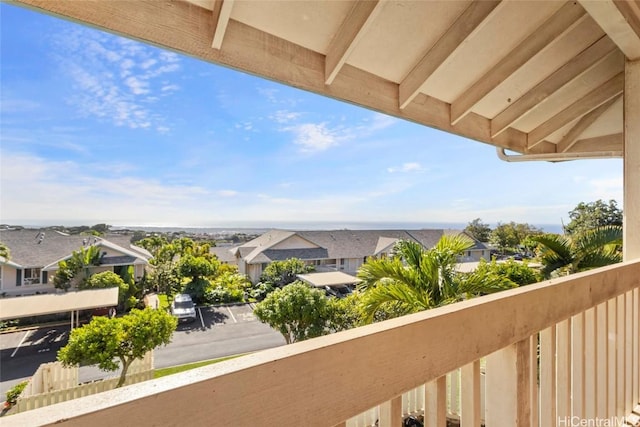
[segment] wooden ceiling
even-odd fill
[[[623,106],[625,61],[640,60],[640,2],[615,0],[575,1],[467,1],[447,0],[442,1],[192,0],[97,0],[15,0],[19,4],[215,63],[233,68],[524,154],[604,155],[623,156]]]

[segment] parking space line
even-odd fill
[[[234,322],[234,323],[238,323],[229,306],[226,307],[230,315]]]
[[[205,327],[204,322],[202,314],[201,309],[202,308],[198,307],[198,311],[200,315],[200,318],[203,330]]]
[[[14,350],[10,357],[13,358],[25,340],[31,332],[32,331],[27,331],[18,345]]]

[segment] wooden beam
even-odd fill
[[[540,142],[546,137],[567,124],[580,117],[590,112],[611,99],[618,96],[624,89],[624,73],[619,73],[599,87],[595,89],[531,131],[528,135],[528,147],[531,148]]]
[[[234,0],[214,0],[213,16],[214,28],[214,33],[212,45],[212,48],[217,49],[221,49],[223,40],[230,17],[233,6]]]
[[[368,0],[364,1],[356,1],[353,5],[342,25],[330,43],[325,60],[325,82],[328,86],[331,84],[362,36],[372,24],[382,8],[382,3],[378,0]]]
[[[477,30],[501,1],[476,1],[472,2],[422,58],[400,84],[399,91],[400,109],[405,108],[418,94],[422,86],[432,74],[473,32]]]
[[[585,115],[581,118],[557,144],[557,152],[567,152],[579,138],[582,133],[587,129],[603,114],[618,100],[621,95],[618,95]]]
[[[632,2],[609,0],[578,0],[585,9],[616,44],[629,60],[635,60],[640,59],[640,7]]]
[[[624,124],[624,190],[623,229],[624,233],[623,246],[623,256],[625,260],[640,258],[640,60],[632,62],[627,61],[625,67]]]
[[[493,138],[498,135],[514,123],[520,118],[537,106],[540,102],[571,81],[577,78],[598,64],[617,47],[607,36],[604,36],[560,68],[554,72],[491,120],[491,133]]]
[[[571,153],[572,152],[580,153],[589,152],[601,152],[606,151],[619,153],[621,158],[623,154],[623,135],[621,134],[615,134],[577,140],[567,152]]]
[[[586,16],[584,9],[572,2],[567,2],[562,8],[546,21],[499,62],[489,70],[477,81],[451,104],[451,121],[453,125],[471,111],[474,106],[479,102],[497,86],[557,38],[568,31]]]

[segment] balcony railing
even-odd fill
[[[46,425],[60,422],[68,426],[161,425],[270,426],[358,426],[361,412],[373,413],[380,426],[400,426],[407,412],[424,412],[426,426],[446,426],[447,396],[451,396],[451,385],[447,386],[446,374],[461,369],[459,414],[462,426],[532,426],[621,425],[640,400],[640,261],[632,261],[475,299],[352,330],[265,351],[217,364],[5,418],[3,425]],[[485,357],[485,378],[481,383],[481,360]]]

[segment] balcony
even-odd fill
[[[373,413],[380,426],[399,426],[409,411],[424,413],[426,426],[446,426],[447,413],[447,373],[461,368],[460,419],[462,425],[510,426],[619,425],[638,423],[632,412],[639,402],[640,382],[640,259],[500,293],[254,354],[207,367],[4,418],[7,425],[137,425],[304,426],[360,426],[363,412]],[[484,391],[481,387],[481,359],[486,359]]]

